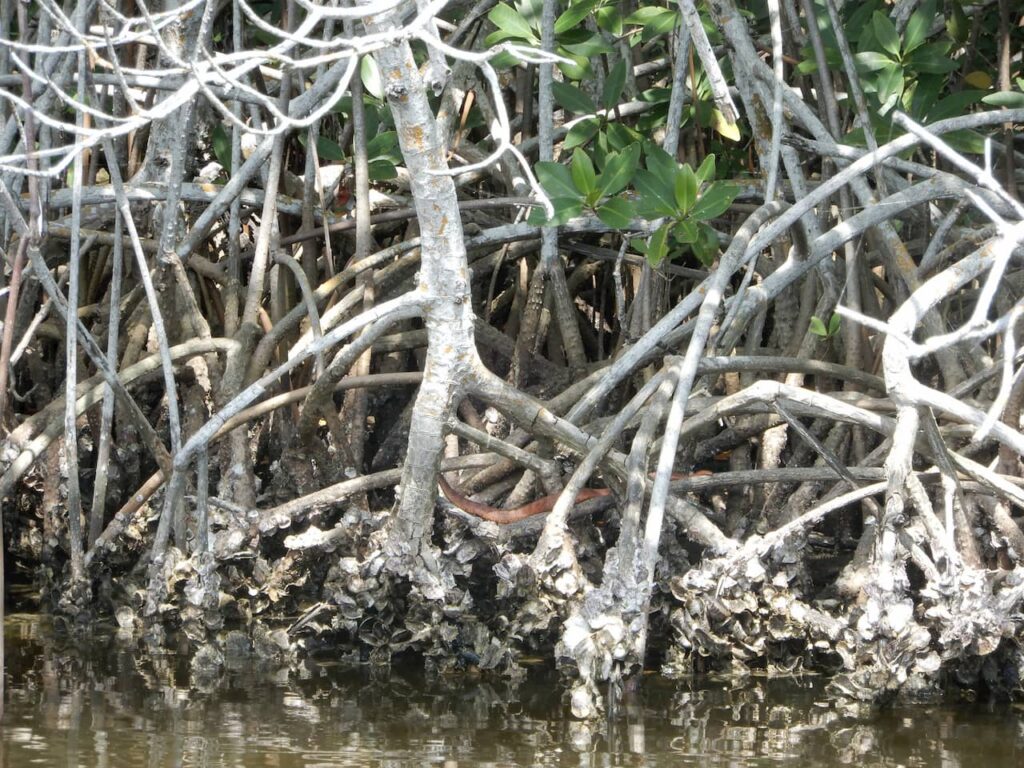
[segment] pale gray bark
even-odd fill
[[[438,467],[443,453],[444,427],[457,402],[465,379],[477,362],[465,245],[452,177],[444,175],[447,165],[437,126],[427,99],[427,87],[419,72],[408,43],[398,42],[375,53],[408,169],[420,230],[420,268],[415,291],[422,304],[429,342],[422,383],[413,412],[402,478],[399,504],[388,524],[386,551],[395,568],[423,585],[427,598],[441,597],[443,584],[430,541]],[[386,33],[395,29],[395,19],[386,15],[366,22],[368,31]]]

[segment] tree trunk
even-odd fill
[[[461,220],[453,180],[448,175],[444,149],[422,79],[408,44],[403,41],[375,53],[398,134],[401,150],[407,164],[421,236],[421,263],[416,289],[424,301],[428,342],[423,381],[415,403],[400,487],[400,503],[388,526],[386,551],[392,571],[410,574],[417,583],[436,583],[437,572],[430,541],[437,472],[443,452],[445,422],[460,397],[463,382],[478,360],[474,340],[468,267]],[[395,30],[395,17],[390,15],[365,24],[372,34]]]

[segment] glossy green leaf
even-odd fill
[[[678,164],[674,158],[653,142],[647,142],[644,146],[646,168],[653,173],[665,184],[667,188],[671,189],[674,182],[674,178],[678,168]]]
[[[962,115],[966,112],[969,107],[981,101],[987,95],[983,91],[972,89],[958,92],[940,99],[929,107],[924,115],[928,122],[932,122]]]
[[[908,54],[924,43],[935,17],[935,0],[928,0],[911,15],[904,32],[903,47],[904,55]]]
[[[829,334],[823,321],[818,316],[812,316],[810,320],[809,327],[810,333],[823,338]]]
[[[640,145],[635,143],[618,153],[609,153],[605,161],[605,165],[599,180],[598,185],[602,196],[609,196],[617,194],[627,186],[633,179],[638,167],[640,151]]]
[[[871,26],[876,39],[883,49],[894,57],[898,57],[900,53],[900,41],[899,36],[893,23],[884,13],[877,11],[872,15]]]
[[[367,142],[366,151],[368,157],[373,158],[379,157],[388,153],[397,147],[398,143],[397,133],[394,131],[384,131],[377,134]]]
[[[650,219],[675,216],[677,212],[673,188],[649,170],[638,169],[633,177],[634,185],[640,196],[638,210],[641,216]]]
[[[397,177],[397,168],[391,161],[379,158],[368,161],[368,176],[371,181],[386,181]]]
[[[613,47],[598,33],[593,33],[576,42],[562,44],[562,49],[579,57],[589,58],[600,55],[609,54],[614,51]]]
[[[703,223],[699,225],[699,234],[697,240],[691,244],[691,248],[694,254],[703,265],[710,268],[714,263],[719,251],[719,246],[717,236],[714,231],[707,225]]]
[[[721,182],[712,182],[703,192],[690,211],[690,217],[698,221],[705,221],[713,219],[723,214],[729,207],[739,192],[739,188],[732,184]]]
[[[570,80],[583,81],[592,76],[589,59],[585,56],[574,54],[564,49],[560,48],[558,54],[568,60],[559,62],[557,66],[566,78]]]
[[[898,65],[894,64],[890,67],[881,71],[876,80],[878,98],[881,103],[880,112],[885,115],[894,105],[902,94],[904,85],[904,69]]]
[[[948,34],[958,45],[962,45],[967,41],[970,30],[970,23],[963,9],[962,4],[959,0],[954,0],[950,5],[950,12],[946,22],[946,29]]]
[[[620,151],[635,143],[639,146],[639,142],[643,139],[643,135],[629,127],[617,122],[613,122],[608,124],[604,132],[608,140],[609,146],[615,150]]]
[[[336,142],[323,135],[318,135],[317,140],[317,153],[321,161],[338,162],[343,162],[346,158],[346,154],[340,145]]]
[[[960,65],[959,61],[949,58],[949,45],[945,43],[929,43],[921,46],[910,55],[907,65],[910,69],[919,73],[944,74],[957,70]]]
[[[840,328],[841,316],[837,313],[833,313],[828,324],[828,336],[832,336],[836,334]]]
[[[986,150],[986,137],[977,131],[969,130],[960,130],[944,134],[943,139],[954,149],[960,152],[968,154],[983,155]]]
[[[592,161],[584,150],[576,148],[573,153],[570,169],[573,182],[577,191],[586,197],[597,189],[597,177]]]
[[[648,240],[646,255],[647,260],[653,268],[659,266],[664,259],[668,252],[668,240],[669,224],[664,224],[655,231]]]
[[[866,51],[855,54],[854,58],[859,70],[863,72],[868,72],[880,70],[893,66],[895,63],[891,58],[882,53],[871,51]]]
[[[861,42],[862,38],[871,36],[871,16],[877,9],[880,3],[870,0],[866,2],[856,3],[848,3],[844,9],[852,9],[850,15],[846,18],[845,30],[850,41],[856,43]],[[836,44],[835,37],[828,14],[824,9],[824,2],[820,0],[816,4],[821,10],[817,16],[820,28],[823,36],[831,46]]]
[[[620,59],[608,74],[602,92],[602,103],[606,109],[611,109],[618,104],[623,92],[626,82],[627,73],[625,61]]]
[[[671,31],[676,25],[679,15],[677,11],[653,6],[643,6],[626,18],[625,23],[642,26],[645,28],[645,39]]]
[[[582,213],[583,205],[582,200],[575,198],[551,197],[551,203],[556,212],[551,219],[547,219],[543,208],[533,208],[527,218],[527,223],[536,226],[561,226],[571,219],[578,216]]]
[[[565,109],[576,114],[591,114],[596,112],[597,108],[592,99],[579,88],[563,82],[552,82],[552,90],[556,102]]]
[[[584,145],[590,141],[597,133],[600,126],[600,122],[598,118],[587,118],[575,124],[570,128],[564,141],[563,145],[566,150]]]
[[[624,198],[612,197],[596,208],[596,213],[602,222],[615,229],[623,229],[629,227],[636,216],[636,210],[634,204]]]
[[[534,170],[538,180],[551,199],[558,197],[579,199],[581,196],[575,185],[569,168],[558,163],[546,161],[536,163]]]
[[[676,172],[674,180],[674,186],[675,200],[679,210],[682,213],[687,213],[694,204],[697,198],[698,180],[694,172],[690,166],[686,164]]]
[[[488,13],[488,18],[498,29],[503,31],[509,36],[535,43],[539,41],[529,23],[514,9],[504,3],[499,3]]]
[[[600,0],[583,0],[572,5],[555,20],[554,31],[556,35],[561,35],[575,28],[591,13]]]
[[[682,244],[691,244],[697,241],[699,236],[699,230],[697,224],[688,219],[684,219],[676,224],[672,231],[673,235],[678,242]]]
[[[649,104],[668,104],[671,98],[671,87],[653,87],[644,90],[637,95],[637,100]]]
[[[1024,107],[1024,93],[1011,91],[990,94],[984,97],[982,101],[987,104],[994,106],[1015,109]]]
[[[595,16],[598,27],[604,31],[616,37],[622,36],[623,30],[623,16],[620,8],[616,5],[607,5],[597,9]]]
[[[231,136],[223,124],[218,122],[215,125],[211,133],[211,138],[212,146],[215,158],[220,165],[230,173],[233,169],[231,167]]]
[[[716,171],[716,160],[714,154],[708,154],[705,158],[695,173],[698,180],[701,184],[706,183],[714,179]]]

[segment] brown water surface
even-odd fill
[[[367,668],[324,664],[310,665],[300,674],[258,668],[250,663],[207,682],[204,691],[190,690],[187,666],[174,656],[154,657],[109,636],[86,640],[63,637],[38,617],[12,616],[5,625],[8,659],[5,711],[0,728],[0,768],[181,768],[325,768],[329,766],[690,766],[939,766],[943,768],[1024,766],[1024,711],[1013,706],[957,703],[902,705],[880,710],[840,703],[826,697],[821,678],[667,681],[651,675],[611,716],[593,724],[567,719],[564,693],[553,674],[538,669],[519,684],[483,677],[429,678],[419,665],[382,672]]]

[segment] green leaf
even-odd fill
[[[926,39],[932,23],[935,17],[935,0],[928,0],[913,13],[908,22],[904,33],[903,48],[904,55],[909,54],[921,45]]]
[[[223,124],[217,123],[214,127],[211,133],[211,139],[214,155],[218,163],[230,174],[233,170],[231,167],[231,137]]]
[[[970,24],[961,4],[958,0],[951,3],[951,7],[950,14],[946,21],[946,29],[951,39],[959,45],[963,45],[968,39],[970,28]]]
[[[526,218],[526,223],[532,226],[543,226],[547,224],[548,220],[544,207],[538,205],[532,208],[529,212]]]
[[[1008,91],[990,94],[984,97],[982,101],[987,104],[999,107],[1005,107],[1013,109],[1024,107],[1024,93]]]
[[[345,153],[341,146],[332,140],[322,135],[318,135],[317,140],[317,153],[320,159],[332,162],[343,162],[346,157]]]
[[[360,62],[360,73],[362,82],[366,92],[370,94],[375,98],[379,100],[384,99],[384,93],[382,81],[379,69],[374,59],[370,56],[363,56]]]
[[[678,167],[676,160],[659,146],[651,142],[647,142],[644,146],[645,158],[645,164],[648,170],[655,174],[664,184],[668,189],[672,188]]]
[[[684,214],[688,212],[695,202],[697,197],[698,183],[697,177],[689,164],[685,164],[675,175],[674,182],[674,186],[675,200],[679,211]]]
[[[559,47],[557,53],[564,58],[568,59],[568,63],[564,61],[558,62],[558,67],[565,77],[572,80],[582,81],[592,76],[589,60],[587,56],[573,53],[563,47]]]
[[[577,27],[592,11],[597,4],[599,0],[586,0],[571,6],[556,19],[554,26],[554,31],[556,35],[561,35]]]
[[[570,170],[565,166],[555,162],[543,161],[537,163],[534,169],[537,177],[549,197],[554,198],[558,197],[578,199],[582,197],[576,187]]]
[[[623,229],[629,227],[636,215],[635,206],[628,200],[618,197],[613,197],[606,201],[595,210],[602,222],[615,229]]]
[[[600,55],[612,53],[614,49],[611,46],[599,33],[593,33],[577,41],[563,43],[562,48],[566,51],[580,57],[589,58]]]
[[[606,109],[611,109],[617,105],[623,92],[625,86],[627,73],[625,61],[620,59],[608,74],[602,92],[602,103]]]
[[[535,43],[539,42],[528,22],[519,13],[509,6],[503,3],[499,3],[488,13],[488,18],[498,29],[503,31],[509,36]]]
[[[673,229],[673,234],[676,240],[682,244],[693,244],[699,239],[699,230],[697,224],[687,219],[677,223]]]
[[[576,114],[591,114],[596,112],[597,108],[591,98],[580,89],[569,84],[556,81],[552,83],[552,89],[555,100],[565,109]]]
[[[671,98],[671,88],[667,87],[652,87],[645,90],[638,94],[637,100],[646,104],[659,104],[661,103],[668,104]]]
[[[827,337],[828,331],[823,321],[818,316],[814,316],[810,319],[809,328],[810,333],[823,338]]]
[[[652,172],[641,169],[634,174],[634,184],[640,196],[638,209],[641,216],[650,219],[655,219],[667,216],[671,217],[677,215],[673,188]]]
[[[929,112],[937,105],[939,92],[946,88],[946,78],[935,75],[924,75],[915,79],[911,79],[905,83],[905,88],[902,100],[905,106],[905,110],[917,121],[922,121]]]
[[[944,134],[943,138],[952,148],[960,152],[968,154],[981,155],[985,154],[986,137],[978,132],[971,130],[960,130]]]
[[[697,221],[705,221],[713,219],[723,214],[729,207],[739,192],[739,188],[735,185],[723,182],[713,182],[706,188],[692,208],[689,215],[693,219]]]
[[[697,239],[691,246],[691,248],[698,259],[703,265],[710,268],[714,263],[719,251],[719,246],[716,233],[707,225],[703,223],[699,225],[699,234]]]
[[[895,63],[891,58],[881,53],[873,51],[866,51],[855,54],[854,58],[860,72],[867,72],[881,70],[893,66]]]
[[[668,238],[669,224],[664,224],[655,231],[648,240],[646,255],[648,261],[652,267],[658,267],[668,253]]]
[[[705,158],[696,172],[697,179],[702,184],[714,179],[716,171],[716,160],[714,154],[708,154]]]
[[[384,131],[377,134],[367,142],[366,150],[368,158],[377,158],[387,154],[397,146],[398,142],[397,132],[393,131]]]
[[[397,177],[397,167],[389,160],[379,158],[368,161],[368,176],[371,181],[386,181]]]
[[[835,335],[839,331],[841,320],[841,316],[837,313],[833,313],[828,324],[828,336],[830,337]]]
[[[878,42],[886,52],[890,53],[893,57],[898,57],[900,53],[900,39],[895,27],[890,19],[886,15],[879,11],[875,11],[871,19],[872,30]]]
[[[951,72],[959,68],[960,62],[949,57],[949,45],[945,43],[931,43],[920,47],[909,57],[908,65],[910,69],[919,73],[944,74]]]
[[[645,39],[651,37],[671,31],[676,26],[679,12],[663,8],[651,6],[646,6],[639,9],[626,18],[625,23],[642,26],[645,28]]]
[[[536,226],[561,226],[571,219],[582,214],[583,202],[578,198],[552,197],[551,202],[556,214],[551,219],[547,219],[544,209],[539,207],[532,209],[527,218],[527,223]]]
[[[597,189],[596,174],[592,161],[584,150],[576,148],[573,153],[573,157],[570,167],[572,179],[576,189],[584,196],[588,196]]]
[[[986,94],[979,90],[964,90],[945,97],[934,103],[925,113],[928,122],[933,122],[965,114],[969,107],[982,100]]]
[[[318,135],[316,145],[317,156],[321,161],[336,162],[343,162],[346,156],[342,148],[334,141],[322,135]],[[301,133],[298,138],[300,144],[305,148],[308,143],[307,134]]]
[[[608,124],[604,132],[607,138],[609,146],[613,149],[620,151],[635,143],[640,142],[643,138],[642,134],[618,122],[614,122]]]
[[[876,2],[869,0],[868,2],[856,3],[848,3],[845,8],[853,8],[846,21],[845,30],[851,42],[860,42],[863,37],[870,37],[870,15],[879,7]],[[832,29],[828,14],[824,12],[824,2],[817,2],[818,7],[822,9],[818,15],[818,25],[830,46],[836,44],[834,33]]]
[[[623,31],[623,17],[620,8],[616,5],[607,5],[597,9],[595,16],[598,27],[604,31],[616,37],[621,36]]]
[[[608,196],[615,195],[627,186],[633,178],[638,166],[641,145],[634,143],[621,152],[617,153],[611,153],[606,157],[604,169],[600,177],[598,184],[602,196]]]
[[[885,114],[894,106],[902,94],[904,85],[904,69],[898,65],[894,64],[889,68],[882,71],[876,81],[878,98],[881,103],[880,113]]]
[[[587,118],[573,125],[569,130],[563,145],[566,150],[571,149],[585,144],[591,140],[597,132],[600,126],[600,122],[598,118]]]

